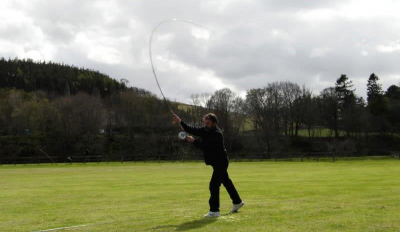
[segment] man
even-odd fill
[[[223,184],[229,194],[233,204],[232,213],[236,212],[245,204],[241,199],[233,183],[229,177],[227,170],[229,165],[229,161],[224,144],[223,134],[217,126],[217,118],[215,114],[210,113],[205,115],[203,119],[204,127],[193,127],[189,126],[176,115],[173,115],[173,119],[175,123],[179,123],[183,130],[192,135],[200,137],[201,139],[194,138],[193,136],[188,135],[186,138],[187,141],[192,143],[197,147],[201,149],[204,155],[204,160],[207,165],[211,165],[213,168],[213,172],[209,186],[210,194],[209,203],[210,209],[208,213],[203,216],[208,217],[216,217],[220,216],[219,208],[220,206],[219,192],[221,184]]]

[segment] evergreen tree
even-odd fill
[[[355,93],[355,89],[353,89],[353,84],[346,75],[342,74],[337,80],[335,84],[335,90],[338,97],[339,123],[341,129],[345,130],[348,136],[355,132],[356,128],[355,126],[357,111],[359,108],[357,102],[358,102],[357,97]]]
[[[381,84],[378,83],[379,79],[380,78],[373,73],[372,73],[369,78],[368,80],[367,87],[367,100],[368,102],[373,98],[381,96],[383,93],[382,89]]]
[[[355,89],[351,89],[353,88],[353,84],[345,74],[342,74],[336,81],[335,86],[335,90],[338,96],[339,104],[342,108],[345,105],[346,99],[351,98],[353,98],[355,94],[354,93]]]
[[[379,79],[380,78],[373,73],[372,73],[369,78],[367,84],[367,96],[368,106],[370,111],[372,115],[376,116],[384,114],[388,109],[389,105],[388,104],[388,100],[383,94],[382,88],[380,83],[378,83]]]

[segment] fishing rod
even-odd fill
[[[149,54],[152,71],[158,87],[160,91],[164,101],[168,107],[171,113],[174,114],[174,113],[163,92],[158,79],[155,69],[152,57],[152,45],[153,37],[155,32],[159,27],[165,23],[170,22],[180,22],[190,24],[208,31],[212,31],[207,28],[203,26],[193,22],[187,20],[179,19],[169,19],[162,21],[156,25],[152,31],[151,36],[149,42]]]

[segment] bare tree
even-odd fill
[[[312,94],[312,91],[307,88],[304,85],[301,90],[301,92],[300,96],[298,96],[294,102],[293,107],[293,117],[295,120],[295,136],[298,136],[299,127],[304,124],[308,127],[307,128],[309,138],[311,138],[311,132],[312,128],[316,125],[317,116],[315,112],[317,112],[317,106],[315,98]]]
[[[320,113],[323,125],[327,128],[328,128],[334,131],[335,137],[338,138],[339,136],[338,129],[339,131],[339,101],[338,96],[334,87],[330,87],[325,89],[320,93],[319,100],[319,105]]]
[[[283,125],[283,129],[286,136],[289,135],[294,135],[294,130],[296,137],[299,128],[301,124],[300,116],[296,112],[292,112],[299,109],[293,109],[293,104],[295,100],[299,98],[301,92],[300,88],[296,83],[288,82],[283,82],[279,84],[281,88],[282,92],[282,97],[283,107],[282,111]]]
[[[231,90],[228,88],[223,88],[225,89],[218,90],[215,92],[209,100],[207,105],[211,109],[218,115],[218,122],[219,126],[224,130],[224,134],[228,135],[229,136],[231,132],[231,127],[232,127],[230,119],[230,115],[232,111],[233,107],[233,103],[236,97],[235,93]]]
[[[199,94],[192,94],[191,96],[192,106],[188,109],[190,116],[191,114],[192,122],[195,123],[197,127],[198,126],[202,124],[202,115],[203,109],[201,101],[201,95]]]
[[[206,109],[207,112],[210,112],[211,110],[211,105],[207,103],[211,102],[210,101],[212,95],[209,93],[204,93],[200,94],[200,99],[202,107]]]

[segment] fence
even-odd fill
[[[177,154],[172,156],[163,154],[138,154],[136,155],[121,155],[119,159],[114,157],[113,159],[100,155],[82,156],[78,156],[58,157],[54,156],[28,157],[17,157],[10,159],[0,159],[0,165],[7,164],[11,164],[15,165],[20,164],[33,164],[50,163],[55,165],[59,163],[73,164],[74,163],[81,163],[85,164],[88,163],[119,162],[122,164],[126,162],[203,162],[203,158],[201,154]],[[283,161],[288,162],[318,162],[322,161],[327,162],[335,162],[341,159],[349,159],[349,157],[360,159],[366,159],[371,157],[369,156],[362,156],[358,157],[352,156],[353,153],[349,151],[340,151],[336,152],[296,152],[274,153],[266,153],[250,155],[242,153],[233,153],[228,155],[231,162],[258,162],[268,161],[273,162],[279,162]],[[390,151],[390,157],[400,159],[400,151]],[[384,158],[389,156],[380,156]]]

